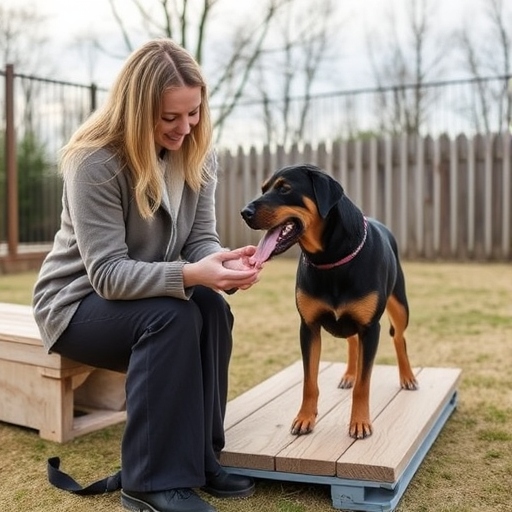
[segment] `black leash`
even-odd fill
[[[110,476],[95,482],[85,487],[83,487],[79,484],[70,476],[59,469],[60,465],[60,457],[53,457],[48,459],[47,466],[48,479],[51,484],[60,489],[79,495],[91,495],[100,494],[117,491],[122,488],[121,475],[121,471]]]

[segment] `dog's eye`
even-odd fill
[[[290,185],[286,183],[279,183],[275,188],[278,193],[280,194],[284,194],[288,193],[291,189]]]

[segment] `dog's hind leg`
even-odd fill
[[[342,389],[348,389],[353,387],[356,378],[357,364],[358,350],[358,346],[359,342],[358,335],[348,336],[347,341],[348,347],[347,351],[348,355],[347,360],[347,366],[345,371],[339,383],[338,387]]]
[[[391,295],[387,301],[386,308],[391,324],[390,333],[393,339],[399,369],[400,385],[403,389],[414,390],[418,388],[418,384],[410,365],[409,361],[404,333],[408,323],[408,309],[405,297],[399,297],[400,293],[400,289],[398,289],[398,294]]]

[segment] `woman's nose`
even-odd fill
[[[178,130],[180,134],[185,135],[190,133],[191,129],[191,125],[188,119],[184,118],[185,119],[181,119],[177,127],[177,131]]]

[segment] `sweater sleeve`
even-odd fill
[[[154,261],[142,261],[132,258],[126,242],[127,219],[134,216],[133,210],[135,206],[128,177],[120,171],[115,159],[105,159],[97,155],[87,159],[78,172],[69,173],[65,180],[65,189],[70,219],[73,228],[75,241],[92,287],[102,297],[113,300],[125,300],[145,298],[157,296],[172,296],[185,299],[190,297],[190,291],[184,291],[182,269],[184,261],[158,261],[158,255],[160,251],[160,240],[155,240]],[[152,228],[152,220],[145,221],[139,217],[139,229],[146,232]],[[163,232],[154,238],[165,238],[166,234]],[[138,226],[130,226],[132,230]]]

